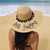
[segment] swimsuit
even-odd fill
[[[17,34],[17,37],[20,33],[20,35],[24,34],[23,35],[31,34],[31,32],[35,33],[32,31],[24,33],[23,33],[16,31],[15,32],[15,38]],[[25,47],[31,47],[31,45],[26,45],[26,44],[25,42],[23,49],[22,50],[24,50]],[[32,48],[30,49],[32,50]],[[22,49],[18,49],[20,50]]]

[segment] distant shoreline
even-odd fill
[[[7,5],[8,4],[4,5],[0,5],[0,16],[4,16],[9,15],[15,12],[19,6],[22,6],[20,5],[15,4],[11,5],[13,4]],[[29,7],[33,10],[37,10],[42,12],[44,14],[42,15],[50,16],[50,6],[38,5],[31,5],[27,4],[25,5],[31,6]]]
[[[22,1],[19,1],[15,0],[17,1],[13,0],[15,1],[11,0],[13,1],[9,0],[7,1],[0,1],[0,3],[12,3],[19,2],[17,3],[26,2],[30,2],[28,3],[32,2],[36,2],[40,3],[38,2],[43,3],[50,3],[50,1],[39,1],[41,0],[37,1],[24,1],[26,0]]]

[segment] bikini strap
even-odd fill
[[[25,45],[25,47],[31,47],[31,45]]]

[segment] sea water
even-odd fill
[[[50,1],[35,1],[37,2],[33,1],[29,1],[31,2],[25,1],[27,2],[0,2],[0,16],[3,16],[10,15],[16,11],[18,10],[16,9],[22,5],[27,5],[33,10],[38,10],[42,12],[44,14],[42,15],[50,16]]]

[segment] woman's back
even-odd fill
[[[33,32],[35,33],[31,32],[29,37],[26,39],[28,39],[26,45],[27,46],[32,44],[33,42],[33,47],[31,48],[31,46],[19,49],[18,47],[18,49],[16,48],[14,44],[15,44],[15,38],[16,34],[15,36],[15,30],[11,29],[9,32],[9,37],[8,35],[10,46],[10,50],[19,50],[17,49],[21,50],[30,50],[34,49],[32,50],[37,50],[39,40],[39,36],[37,32]],[[21,35],[21,37],[22,37],[22,36]],[[27,36],[26,35],[26,37],[27,37]],[[19,39],[18,38],[18,40],[19,40]],[[32,40],[31,41],[31,39],[32,39]],[[24,42],[24,44],[25,44],[25,43]],[[18,45],[17,44],[17,46],[18,46]]]

